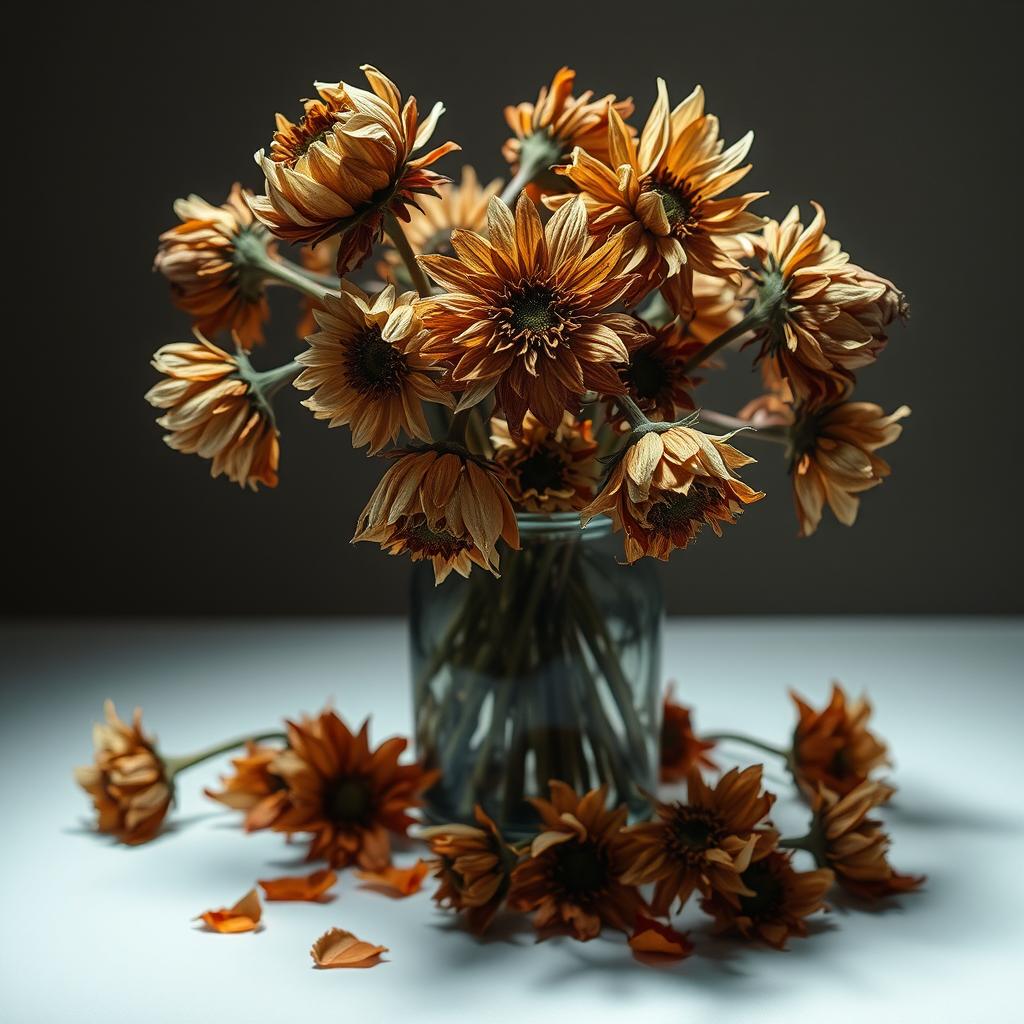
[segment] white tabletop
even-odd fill
[[[189,919],[208,908],[231,904],[259,878],[301,871],[301,851],[274,834],[242,835],[233,814],[200,796],[225,764],[207,764],[183,776],[175,827],[148,846],[128,849],[91,834],[86,799],[71,781],[71,766],[90,760],[90,727],[107,695],[126,713],[138,702],[165,753],[184,753],[236,733],[271,726],[283,715],[317,710],[329,696],[351,721],[372,712],[376,739],[410,727],[404,627],[398,622],[367,621],[149,624],[6,625],[3,634],[3,839],[0,863],[0,1016],[11,1022],[178,1024],[185,1022],[398,1021],[644,1021],[648,1024],[843,1022],[966,1024],[1024,1020],[1020,980],[1024,966],[1024,803],[1020,791],[1024,713],[1024,628],[1013,620],[689,620],[669,624],[664,665],[705,730],[735,728],[783,741],[791,727],[790,685],[820,702],[832,677],[874,698],[878,732],[892,745],[900,794],[887,815],[898,869],[930,876],[926,891],[871,914],[837,908],[785,953],[711,938],[698,914],[692,915],[697,954],[667,969],[636,963],[617,932],[583,945],[563,937],[536,944],[529,929],[512,923],[481,944],[463,932],[422,893],[398,902],[363,890],[345,873],[330,904],[268,904],[259,934],[219,935],[200,931]],[[315,971],[308,954],[311,941],[333,925],[390,948],[386,964],[364,971]],[[800,811],[790,803],[775,816],[799,828]]]

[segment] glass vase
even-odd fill
[[[639,813],[645,805],[642,790],[652,791],[656,783],[660,721],[660,659],[663,606],[658,575],[647,559],[632,566],[621,565],[621,539],[611,537],[610,521],[599,517],[582,529],[576,514],[518,515],[522,549],[502,551],[500,580],[475,567],[467,580],[454,574],[436,588],[430,562],[418,562],[413,576],[410,627],[417,751],[427,767],[441,769],[441,779],[427,795],[426,815],[436,822],[469,821],[478,802],[509,835],[534,831],[536,815],[527,798],[548,795],[547,781],[558,778],[581,792],[606,783],[611,797]]]

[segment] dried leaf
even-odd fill
[[[264,890],[265,898],[269,901],[317,901],[337,883],[337,875],[332,869],[322,869],[305,876],[289,876],[273,879],[259,880],[258,884]]]
[[[310,954],[318,968],[366,968],[376,966],[380,962],[380,954],[388,952],[387,947],[379,946],[359,940],[350,932],[337,928],[333,928],[320,937],[312,946]]]
[[[430,862],[419,860],[411,868],[398,868],[392,865],[379,872],[357,871],[356,874],[359,879],[367,884],[364,888],[371,888],[397,898],[403,898],[414,894],[422,888],[423,882],[430,870]]]
[[[628,941],[634,953],[651,954],[666,958],[681,959],[692,954],[693,946],[686,935],[638,912],[633,933]]]
[[[261,920],[262,910],[257,891],[254,887],[232,907],[207,911],[195,918],[204,922],[209,929],[221,933],[237,933],[254,931]]]

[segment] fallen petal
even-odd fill
[[[254,887],[232,907],[206,911],[194,920],[202,920],[210,930],[225,934],[246,932],[255,930],[261,920],[262,910],[257,891]]]
[[[350,932],[337,928],[333,928],[320,937],[312,946],[310,954],[318,968],[368,968],[380,963],[379,955],[388,951],[387,947],[379,946],[359,940]]]
[[[316,901],[337,883],[337,875],[332,869],[322,869],[305,876],[289,876],[273,879],[259,880],[258,884],[263,890],[267,901]]]
[[[411,867],[402,869],[391,865],[379,872],[357,871],[356,875],[362,881],[368,884],[364,887],[379,890],[398,898],[403,898],[414,894],[420,890],[430,869],[429,861],[419,860]]]
[[[637,913],[634,931],[628,941],[634,953],[653,954],[667,958],[680,959],[690,955],[693,950],[693,945],[685,935],[641,913]]]

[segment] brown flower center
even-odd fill
[[[542,334],[560,323],[561,319],[555,308],[555,294],[547,288],[529,285],[509,299],[509,323],[514,334],[530,333]]]
[[[775,917],[781,909],[784,901],[784,888],[782,882],[773,870],[767,860],[762,860],[751,865],[741,876],[743,884],[754,892],[754,896],[739,896],[740,906],[742,913],[754,919]]]
[[[647,519],[652,528],[660,532],[669,533],[678,528],[693,524],[698,526],[704,522],[706,514],[709,510],[721,511],[725,497],[715,488],[703,484],[693,483],[688,494],[671,493],[667,499],[654,505],[647,515]]]
[[[604,848],[593,842],[569,841],[553,848],[554,862],[552,877],[554,883],[563,894],[573,899],[578,900],[599,895],[603,890],[608,880],[609,869],[607,853]]]
[[[691,195],[686,182],[680,182],[673,178],[667,177],[663,180],[648,184],[645,190],[655,193],[661,200],[668,221],[673,233],[678,236],[686,233],[694,222],[693,210],[696,200],[700,197]]]
[[[392,345],[382,338],[380,329],[375,325],[368,328],[348,345],[345,355],[345,364],[350,382],[359,392],[379,397],[399,393],[408,368],[404,356]]]
[[[718,845],[723,831],[719,819],[713,813],[701,808],[679,806],[669,824],[667,839],[667,845],[676,858],[687,862],[700,860],[703,852]]]
[[[447,531],[433,531],[422,516],[418,516],[409,522],[402,532],[402,538],[410,552],[419,553],[431,557],[451,558],[472,547],[472,543],[468,538],[456,536]]]
[[[519,486],[524,493],[533,489],[540,495],[552,490],[564,489],[564,478],[565,464],[556,452],[544,449],[538,449],[525,458],[520,464],[518,470]]]
[[[299,122],[276,133],[271,146],[271,156],[274,161],[293,168],[298,161],[317,142],[322,141],[331,130],[335,122],[334,110],[320,101],[310,105]]]
[[[639,399],[646,400],[656,399],[671,382],[670,375],[665,364],[650,352],[641,349],[632,354],[627,374],[628,383]]]
[[[327,796],[326,808],[332,821],[341,824],[359,824],[368,821],[372,807],[372,790],[368,780],[360,777],[347,777],[336,780]]]

